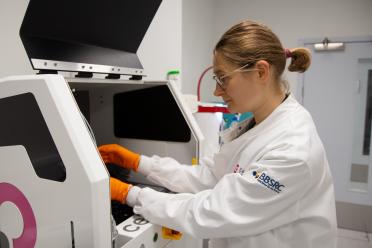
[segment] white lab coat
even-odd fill
[[[153,223],[165,226],[191,235],[198,238],[210,238],[210,247],[239,248],[253,247],[308,248],[323,248],[336,247],[336,223],[334,190],[330,170],[322,143],[319,138],[311,116],[293,97],[291,95],[262,122],[246,132],[242,132],[247,125],[248,120],[226,131],[223,135],[224,144],[212,160],[207,160],[195,167],[183,165],[170,158],[150,157],[142,156],[139,169],[148,179],[180,194],[169,194],[158,192],[148,188],[142,189],[134,187],[130,190],[127,200],[128,204],[134,206],[134,211]]]

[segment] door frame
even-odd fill
[[[348,202],[344,202],[336,200],[336,211],[338,227],[343,228],[355,230],[365,232],[372,232],[372,225],[368,223],[372,223],[372,217],[370,214],[372,210],[372,205],[364,205]],[[333,42],[342,42],[346,44],[357,43],[361,43],[372,42],[372,35],[370,36],[361,36],[339,37],[329,37],[327,38]],[[302,105],[304,104],[305,84],[305,77],[304,73],[298,74],[297,87],[295,91],[296,98]],[[300,48],[301,47],[321,42],[325,37],[320,38],[312,38],[300,39],[298,44]]]
[[[344,36],[340,37],[334,36],[326,37],[332,42],[341,42],[346,44],[355,43],[372,42],[372,35],[370,36]],[[305,84],[304,73],[299,73],[298,75],[297,84],[296,91],[295,89],[295,94],[297,101],[303,105],[304,97]],[[321,37],[321,38],[317,37],[319,38],[302,38],[298,40],[299,47],[304,47],[307,45],[309,45],[317,43],[321,43],[322,41],[325,37]]]

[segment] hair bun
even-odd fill
[[[291,56],[290,55],[291,61],[288,70],[294,72],[304,72],[307,70],[311,63],[311,54],[309,49],[305,48],[296,48],[291,50],[285,49],[286,58],[288,55],[287,50],[289,51]]]

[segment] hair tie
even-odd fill
[[[285,48],[287,49],[284,49],[286,59],[287,58],[291,58],[292,57],[292,53],[289,49]]]

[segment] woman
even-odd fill
[[[216,83],[214,94],[225,101],[229,110],[234,113],[252,112],[254,117],[230,128],[221,134],[223,144],[218,154],[201,165],[194,167],[183,165],[170,158],[166,158],[141,156],[117,145],[105,145],[99,148],[103,159],[107,163],[116,163],[144,174],[150,180],[180,194],[160,193],[148,188],[142,189],[111,179],[112,198],[134,207],[134,211],[153,223],[166,226],[199,238],[210,238],[210,247],[287,247],[296,248],[315,247],[319,248],[336,247],[336,225],[334,191],[329,167],[323,146],[310,115],[287,91],[287,85],[281,78],[286,62],[286,58],[291,58],[290,71],[304,72],[310,64],[310,53],[302,48],[290,50],[284,49],[276,35],[264,25],[249,21],[244,21],[229,29],[221,38],[215,47],[213,65]]]

